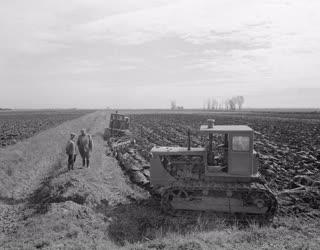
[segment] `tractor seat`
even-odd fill
[[[208,166],[207,168],[209,172],[215,173],[222,172],[224,171],[222,170],[226,167],[224,166]]]

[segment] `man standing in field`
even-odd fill
[[[93,147],[93,143],[92,138],[88,133],[87,135],[85,129],[83,129],[82,128],[81,133],[78,138],[77,144],[81,158],[82,156],[83,167],[86,166],[89,168],[90,162],[90,152],[91,154]]]
[[[67,144],[66,149],[66,153],[68,156],[68,169],[69,171],[74,169],[74,163],[76,159],[76,151],[75,140],[74,140],[76,136],[73,132],[72,134],[71,132],[70,139]]]

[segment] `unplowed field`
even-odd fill
[[[150,161],[150,151],[153,146],[187,146],[187,129],[192,131],[192,147],[204,146],[207,139],[200,136],[197,132],[201,124],[206,124],[207,119],[215,119],[217,125],[239,124],[248,125],[255,130],[255,140],[254,147],[257,152],[260,163],[260,171],[270,187],[277,196],[280,204],[279,215],[296,215],[313,218],[320,216],[320,121],[318,113],[251,113],[245,114],[233,113],[216,113],[212,114],[141,114],[131,115],[131,129],[137,142],[135,148],[136,152],[132,149],[118,157],[125,167],[129,168],[134,165],[131,173],[134,180],[143,185],[147,185],[149,174],[145,162],[135,155],[141,155],[146,161]]]
[[[72,120],[92,111],[84,110],[58,110],[52,111],[44,110],[42,111],[6,111],[0,112],[0,147],[3,147],[14,144],[18,141],[34,136],[35,134],[39,132],[58,125],[68,120]]]

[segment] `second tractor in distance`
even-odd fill
[[[109,126],[110,127],[106,128],[104,135],[104,137],[106,140],[111,138],[112,137],[117,137],[125,135],[129,132],[130,123],[130,119],[127,116],[120,114],[119,115],[117,111],[115,113],[111,113],[110,117]]]

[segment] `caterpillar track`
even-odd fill
[[[184,183],[180,183],[180,185],[175,185],[162,190],[161,207],[164,212],[174,216],[182,216],[189,212],[209,212],[220,213],[226,215],[230,218],[233,216],[239,219],[253,219],[265,222],[272,220],[277,210],[278,203],[274,195],[264,184],[256,183],[221,183],[204,185],[200,183],[195,183],[192,185]]]

